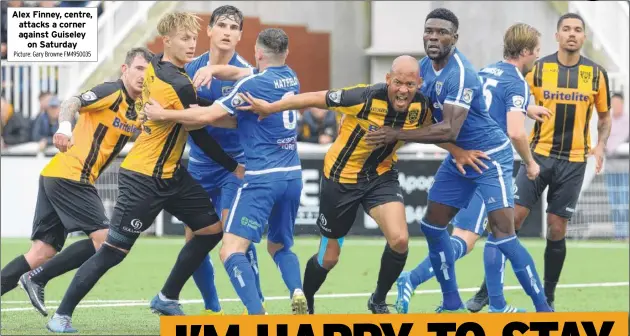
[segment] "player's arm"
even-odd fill
[[[238,168],[238,163],[231,156],[226,153],[213,137],[208,134],[205,129],[197,129],[188,131],[195,144],[210,158],[230,172],[234,172]],[[192,83],[184,86],[177,91],[177,98],[172,105],[176,108],[180,108],[181,109],[196,105],[197,101],[196,93]]]
[[[526,113],[528,117],[539,122],[543,122],[551,116],[550,110],[543,106],[536,105],[531,103],[536,101],[535,94],[535,90],[534,81],[539,79],[535,79],[535,75],[538,71],[539,63],[536,63],[533,68],[525,77],[527,83],[528,89],[527,97],[530,103],[528,104],[526,109]]]
[[[221,80],[232,81],[236,81],[256,73],[255,69],[251,67],[238,67],[231,65],[209,65],[201,68],[196,71],[193,77],[193,85],[197,88],[203,86],[209,86],[213,77]]]
[[[599,80],[597,92],[595,96],[595,104],[598,114],[598,122],[597,126],[598,134],[598,141],[596,146],[592,149],[590,154],[596,156],[596,172],[600,173],[602,169],[604,156],[607,142],[611,132],[612,120],[610,114],[610,108],[611,100],[608,83],[608,76],[606,71],[603,69],[599,69],[599,75],[598,73]]]

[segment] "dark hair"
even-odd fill
[[[573,13],[565,13],[567,14],[563,14],[559,19],[557,23],[557,30],[559,30],[562,24],[565,19],[577,19],[581,21],[582,22],[582,26],[585,30],[585,24],[584,20],[579,14]]]
[[[448,9],[444,8],[437,8],[430,12],[427,16],[425,20],[425,24],[429,19],[435,18],[436,19],[440,19],[451,22],[453,24],[454,28],[454,32],[457,32],[459,24],[458,18],[457,17],[453,12]]]
[[[257,39],[256,43],[270,52],[277,55],[281,54],[286,52],[288,48],[289,39],[286,33],[282,29],[276,28],[269,28],[260,32]]]
[[[154,55],[153,53],[146,48],[142,47],[137,47],[128,51],[125,58],[125,63],[127,66],[131,66],[131,64],[135,58],[137,56],[141,56],[148,62],[150,62]]]
[[[618,98],[622,100],[624,100],[624,96],[622,92],[616,92],[612,94],[611,98]]]
[[[237,8],[233,6],[229,5],[225,5],[219,7],[214,10],[210,18],[209,26],[213,27],[219,17],[225,16],[230,19],[233,20],[239,24],[239,28],[242,32],[243,28],[243,13]]]

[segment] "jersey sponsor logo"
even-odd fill
[[[472,89],[467,88],[463,90],[462,99],[465,103],[470,104],[472,101],[473,97],[473,93]]]
[[[370,109],[370,113],[377,114],[387,115],[388,109],[386,108],[371,107]]]
[[[559,91],[553,92],[547,90],[543,91],[543,96],[545,100],[554,100],[575,101],[579,101],[588,102],[590,97],[579,92],[564,93]]]
[[[98,98],[97,97],[95,93],[91,91],[84,92],[81,96],[82,99],[88,102],[94,101]]]
[[[297,141],[297,137],[296,136],[292,136],[292,137],[285,138],[277,140],[277,144],[283,149],[288,150],[296,150],[297,144],[296,146]]]
[[[335,90],[337,91],[333,91],[329,92],[328,97],[332,102],[339,104],[341,100],[341,90]]]
[[[115,117],[112,124],[115,128],[119,129],[125,132],[132,133],[137,134],[135,133],[140,133],[140,129],[134,125],[131,125],[124,122],[119,118]]]
[[[516,95],[512,97],[512,100],[514,107],[520,108],[523,107],[525,99],[524,97],[517,95]]]

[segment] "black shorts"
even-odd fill
[[[32,231],[31,240],[39,240],[49,244],[59,251],[63,248],[68,232],[82,231],[88,234],[98,230],[108,228],[109,224],[102,201],[94,185],[82,183],[68,179],[53,177],[40,176],[38,193]]]
[[[586,166],[586,162],[575,162],[542,156],[533,152],[533,157],[540,167],[540,173],[536,180],[532,181],[527,178],[527,172],[526,167],[522,163],[516,178],[514,188],[514,193],[515,203],[530,209],[538,202],[545,188],[549,186],[547,197],[548,206],[546,211],[569,220],[574,213],[576,205],[578,201],[585,175]]]
[[[369,182],[353,184],[346,184],[338,183],[324,177],[321,178],[320,187],[320,210],[317,223],[321,233],[324,237],[331,239],[338,239],[344,237],[350,230],[355,220],[359,205],[361,205],[367,214],[373,208],[379,205],[391,202],[399,202],[404,203],[402,191],[398,179],[398,175],[397,171],[389,171]]]
[[[213,225],[219,221],[213,205],[205,190],[196,182],[184,168],[180,167],[173,177],[168,179],[159,179],[121,168],[119,172],[119,193],[111,221],[111,229],[107,241],[120,248],[130,249],[139,235],[150,227],[159,213],[164,209],[180,220],[194,231]]]

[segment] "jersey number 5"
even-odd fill
[[[284,127],[289,130],[292,130],[296,128],[297,124],[297,119],[298,111],[296,110],[286,110],[282,112],[282,114]],[[294,92],[290,91],[283,95],[282,99],[294,95]]]
[[[498,83],[498,81],[494,79],[489,78],[488,77],[483,85],[483,93],[487,110],[488,112],[490,109],[490,107],[492,103],[492,91],[488,88],[491,87],[496,87]]]

